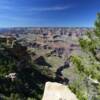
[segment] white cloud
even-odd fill
[[[39,8],[41,7],[37,8],[34,8],[34,7],[29,10],[34,11],[57,11],[66,10],[72,7],[68,6],[55,6],[53,7],[43,7]]]
[[[58,6],[44,7],[36,7],[22,6],[17,6],[5,5],[1,5],[0,3],[0,10],[4,10],[17,11],[26,11],[24,12],[30,11],[28,12],[33,11],[59,11],[66,10],[71,8],[72,7],[68,5],[62,6]]]

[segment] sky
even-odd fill
[[[100,0],[0,0],[0,27],[32,27],[30,26],[37,27],[93,27],[95,19],[96,19],[96,15],[99,11],[100,13]]]

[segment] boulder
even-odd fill
[[[54,82],[47,82],[45,86],[44,94],[42,100],[78,100],[75,94],[71,92],[71,91],[68,87],[68,86],[58,83]]]

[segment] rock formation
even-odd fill
[[[68,88],[69,87],[62,84],[58,83],[47,82],[45,86],[44,94],[42,100],[78,100],[75,94],[71,92],[72,91]]]

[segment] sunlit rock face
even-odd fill
[[[70,89],[66,86],[58,83],[48,82],[47,82],[45,86],[44,94],[42,100],[78,100],[75,94],[72,93]]]

